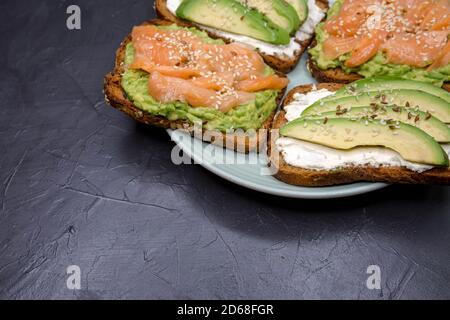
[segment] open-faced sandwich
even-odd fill
[[[444,83],[450,81],[450,0],[336,0],[329,10],[326,20],[317,26],[315,40],[309,52],[311,57],[309,67],[315,78],[322,82],[347,83],[366,77],[385,75],[398,77],[426,82],[439,86],[450,87]]]
[[[105,79],[105,95],[110,104],[141,122],[166,128],[178,128],[190,131],[197,125],[203,130],[219,132],[220,138],[215,135],[205,139],[220,139],[227,147],[246,152],[256,149],[265,138],[257,134],[251,135],[247,131],[256,131],[269,128],[275,111],[289,81],[286,77],[276,74],[274,70],[268,66],[257,52],[247,46],[237,43],[226,44],[222,40],[209,37],[207,33],[198,29],[178,26],[169,21],[155,20],[134,28],[131,35],[123,42],[117,53],[115,69]],[[234,129],[242,129],[242,134],[233,134]]]
[[[360,80],[350,85],[324,83],[297,87],[288,94],[283,108],[274,119],[272,144],[269,155],[272,163],[277,170],[275,177],[290,184],[305,186],[327,186],[362,181],[397,183],[417,183],[450,184],[449,154],[450,150],[450,93],[432,84],[401,79],[384,77]]]
[[[180,25],[193,25],[207,31],[210,35],[223,39],[228,42],[233,41],[247,44],[258,50],[269,65],[279,71],[286,73],[293,69],[297,64],[303,52],[309,45],[313,37],[314,29],[319,22],[325,17],[325,11],[328,7],[328,2],[324,0],[274,0],[270,1],[262,0],[156,0],[155,7],[160,17],[175,22]]]

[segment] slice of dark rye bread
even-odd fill
[[[114,70],[105,76],[104,85],[104,92],[106,101],[113,107],[121,111],[142,123],[168,129],[182,129],[194,135],[194,129],[193,125],[183,120],[171,121],[164,117],[152,115],[143,111],[134,105],[127,97],[121,85],[122,75],[125,70],[124,63],[125,51],[127,44],[131,42],[131,35],[128,35],[122,43],[116,53],[115,64]],[[242,133],[229,134],[224,134],[217,132],[210,135],[204,135],[204,141],[209,142],[235,150],[239,152],[248,152],[262,150],[266,143],[267,139],[266,133],[271,125],[275,111],[268,118],[263,125],[258,132],[254,134]],[[142,25],[173,25],[171,21],[157,19],[142,23]],[[280,104],[286,90],[282,90],[277,99],[277,106]],[[285,77],[282,73],[277,75]]]
[[[312,42],[313,36],[308,40],[302,41],[297,41],[301,45],[301,49],[297,51],[293,57],[273,55],[263,54],[265,53],[259,52],[264,59],[267,64],[278,71],[285,73],[288,73],[294,69],[298,63],[302,55]],[[155,9],[159,17],[163,19],[172,21],[179,25],[186,26],[195,26],[201,29],[201,26],[185,20],[179,18],[172,14],[167,7],[167,0],[155,0]],[[324,10],[328,9],[328,0],[316,0],[317,5]],[[230,43],[230,40],[208,31],[209,35],[214,38],[220,38],[225,41]]]
[[[308,69],[313,76],[318,82],[325,83],[338,83],[347,84],[359,80],[364,77],[356,73],[346,73],[343,69],[339,68],[328,69],[326,70],[321,70],[314,61],[314,60],[309,57],[307,65]],[[444,83],[443,88],[444,89],[450,92],[450,83]],[[315,46],[313,44],[311,47]]]
[[[363,181],[393,183],[416,184],[450,184],[450,169],[446,168],[435,168],[422,173],[415,172],[403,167],[383,167],[357,166],[339,169],[330,171],[326,170],[316,171],[292,166],[286,163],[274,144],[276,140],[279,128],[286,124],[285,113],[283,110],[276,114],[272,128],[276,130],[271,132],[271,141],[269,151],[269,158],[275,172],[274,176],[278,179],[289,184],[301,186],[318,187],[344,184]],[[285,106],[291,103],[294,99],[294,93],[305,93],[313,90],[313,85],[303,85],[295,88],[289,92],[283,104]],[[342,84],[330,83],[317,84],[317,89],[327,89],[331,91],[335,91],[342,87]]]

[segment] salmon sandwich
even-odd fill
[[[226,142],[227,147],[246,152],[256,149],[265,138],[255,133],[269,128],[273,115],[289,81],[285,76],[279,75],[268,66],[257,52],[243,44],[227,44],[220,40],[209,37],[207,33],[194,28],[181,27],[164,20],[155,20],[136,27],[123,43],[117,53],[115,70],[105,77],[105,95],[110,104],[141,122],[165,128],[181,129],[193,132],[195,127],[205,131],[219,132],[222,145]],[[239,135],[233,132],[237,129],[241,129]]]
[[[450,0],[337,0],[330,9],[326,20],[317,26],[315,42],[310,52],[310,68],[315,77],[320,81],[346,83],[357,80],[362,77],[391,76],[426,82],[441,86],[450,81]]]
[[[269,65],[280,72],[286,73],[292,70],[297,64],[304,51],[310,44],[313,38],[315,26],[323,20],[328,6],[328,0],[189,0],[155,0],[155,7],[158,14],[161,18],[175,22],[179,25],[194,26],[206,31],[213,36],[229,42],[244,43],[251,46],[258,51]]]

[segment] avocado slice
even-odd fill
[[[301,25],[307,20],[309,12],[309,9],[307,4],[307,0],[284,0],[288,3],[296,10],[298,16],[300,21],[299,25]]]
[[[430,114],[422,111],[412,111],[406,108],[395,106],[386,106],[378,109],[369,107],[362,107],[352,108],[348,110],[344,109],[326,112],[321,114],[320,118],[348,118],[352,119],[359,118],[368,118],[380,120],[382,119],[391,122],[399,121],[414,126],[422,130],[434,138],[438,143],[450,143],[450,128],[444,123]]]
[[[435,141],[432,137],[420,129],[410,125],[399,122],[394,124],[387,124],[381,120],[363,119],[354,120],[346,118],[317,119],[299,118],[280,128],[280,135],[327,146],[332,148],[346,150],[362,146],[372,146],[385,147],[393,150],[399,153],[405,160],[417,163],[426,164],[436,166],[449,166],[449,161],[448,156],[439,143]]]
[[[274,0],[270,1],[264,0],[238,0],[242,3],[250,8],[253,8],[257,10],[262,13],[274,23],[291,34],[295,33],[298,29],[300,25],[300,19],[298,15],[296,10],[287,2],[283,0]]]
[[[258,11],[247,7],[236,0],[184,0],[177,9],[176,13],[178,17],[206,26],[233,33],[247,36],[270,43],[278,45],[286,45],[290,43],[290,36],[288,32],[271,22],[268,18]]]
[[[380,76],[378,77],[368,78],[357,81],[340,89],[336,92],[336,96],[342,96],[355,95],[356,93],[372,91],[403,89],[408,89],[422,91],[438,97],[450,103],[450,93],[443,89],[428,83],[387,76]]]
[[[355,95],[343,96],[337,95],[329,96],[316,102],[304,110],[302,115],[315,114],[335,110],[337,106],[344,108],[363,107],[375,104],[379,106],[390,105],[405,106],[414,110],[418,109],[419,111],[428,112],[440,120],[446,123],[450,123],[450,103],[434,95],[421,91],[409,89],[394,89],[392,90],[362,92]]]

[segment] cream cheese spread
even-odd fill
[[[308,7],[309,11],[307,20],[305,22],[301,27],[296,35],[296,39],[303,41],[307,40],[314,34],[316,26],[320,23],[325,16],[325,12],[320,8],[317,5],[315,0],[308,0]]]
[[[354,166],[363,166],[378,167],[382,166],[399,167],[404,167],[419,173],[432,169],[432,166],[414,163],[405,160],[396,152],[390,149],[379,147],[360,147],[350,150],[340,150],[300,140],[284,137],[282,137],[276,140],[276,146],[281,153],[286,163],[293,166],[313,170],[330,170]],[[299,117],[303,111],[305,109],[320,99],[334,93],[325,89],[313,90],[305,94],[294,94],[294,101],[285,107],[286,113],[286,118],[289,122]],[[450,144],[443,145],[444,150],[450,155]]]
[[[296,93],[293,97],[294,99],[289,105],[285,106],[286,116],[287,121],[291,121],[299,117],[305,109],[313,104],[317,101],[321,99],[334,94],[334,93],[326,89],[322,89],[318,90],[314,86],[312,90],[305,94]]]

